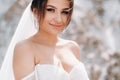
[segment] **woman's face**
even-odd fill
[[[67,21],[69,14],[70,16],[70,13],[71,9],[69,5],[71,3],[67,0],[48,0],[47,6],[46,7],[44,20],[43,18],[42,20],[39,25],[40,25],[40,32],[41,30],[51,34],[56,35],[61,32],[63,31],[66,26],[68,22],[68,19]]]

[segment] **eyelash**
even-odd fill
[[[50,8],[48,8],[47,11],[51,12],[55,12],[55,10]]]
[[[47,8],[49,9],[45,9],[49,12],[53,12],[54,14],[55,10],[51,8]],[[61,13],[66,15],[70,14],[70,11],[62,11]]]
[[[62,13],[66,15],[70,14],[70,11],[62,11]]]

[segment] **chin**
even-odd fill
[[[52,31],[51,34],[57,36],[55,35],[59,35],[63,30],[59,31]]]

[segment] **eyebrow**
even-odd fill
[[[55,9],[58,9],[56,7],[51,5],[47,5],[47,7],[51,7]],[[69,11],[73,9],[71,8],[63,8],[65,9],[61,9],[64,10]]]
[[[71,8],[66,8],[64,9],[63,10],[69,11],[73,9]]]
[[[57,8],[51,5],[47,5],[47,7],[51,7],[56,9]]]

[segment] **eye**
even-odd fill
[[[70,11],[62,11],[62,15],[63,14],[67,15],[70,14]]]
[[[49,12],[55,12],[55,10],[51,8],[50,8],[45,9]]]

